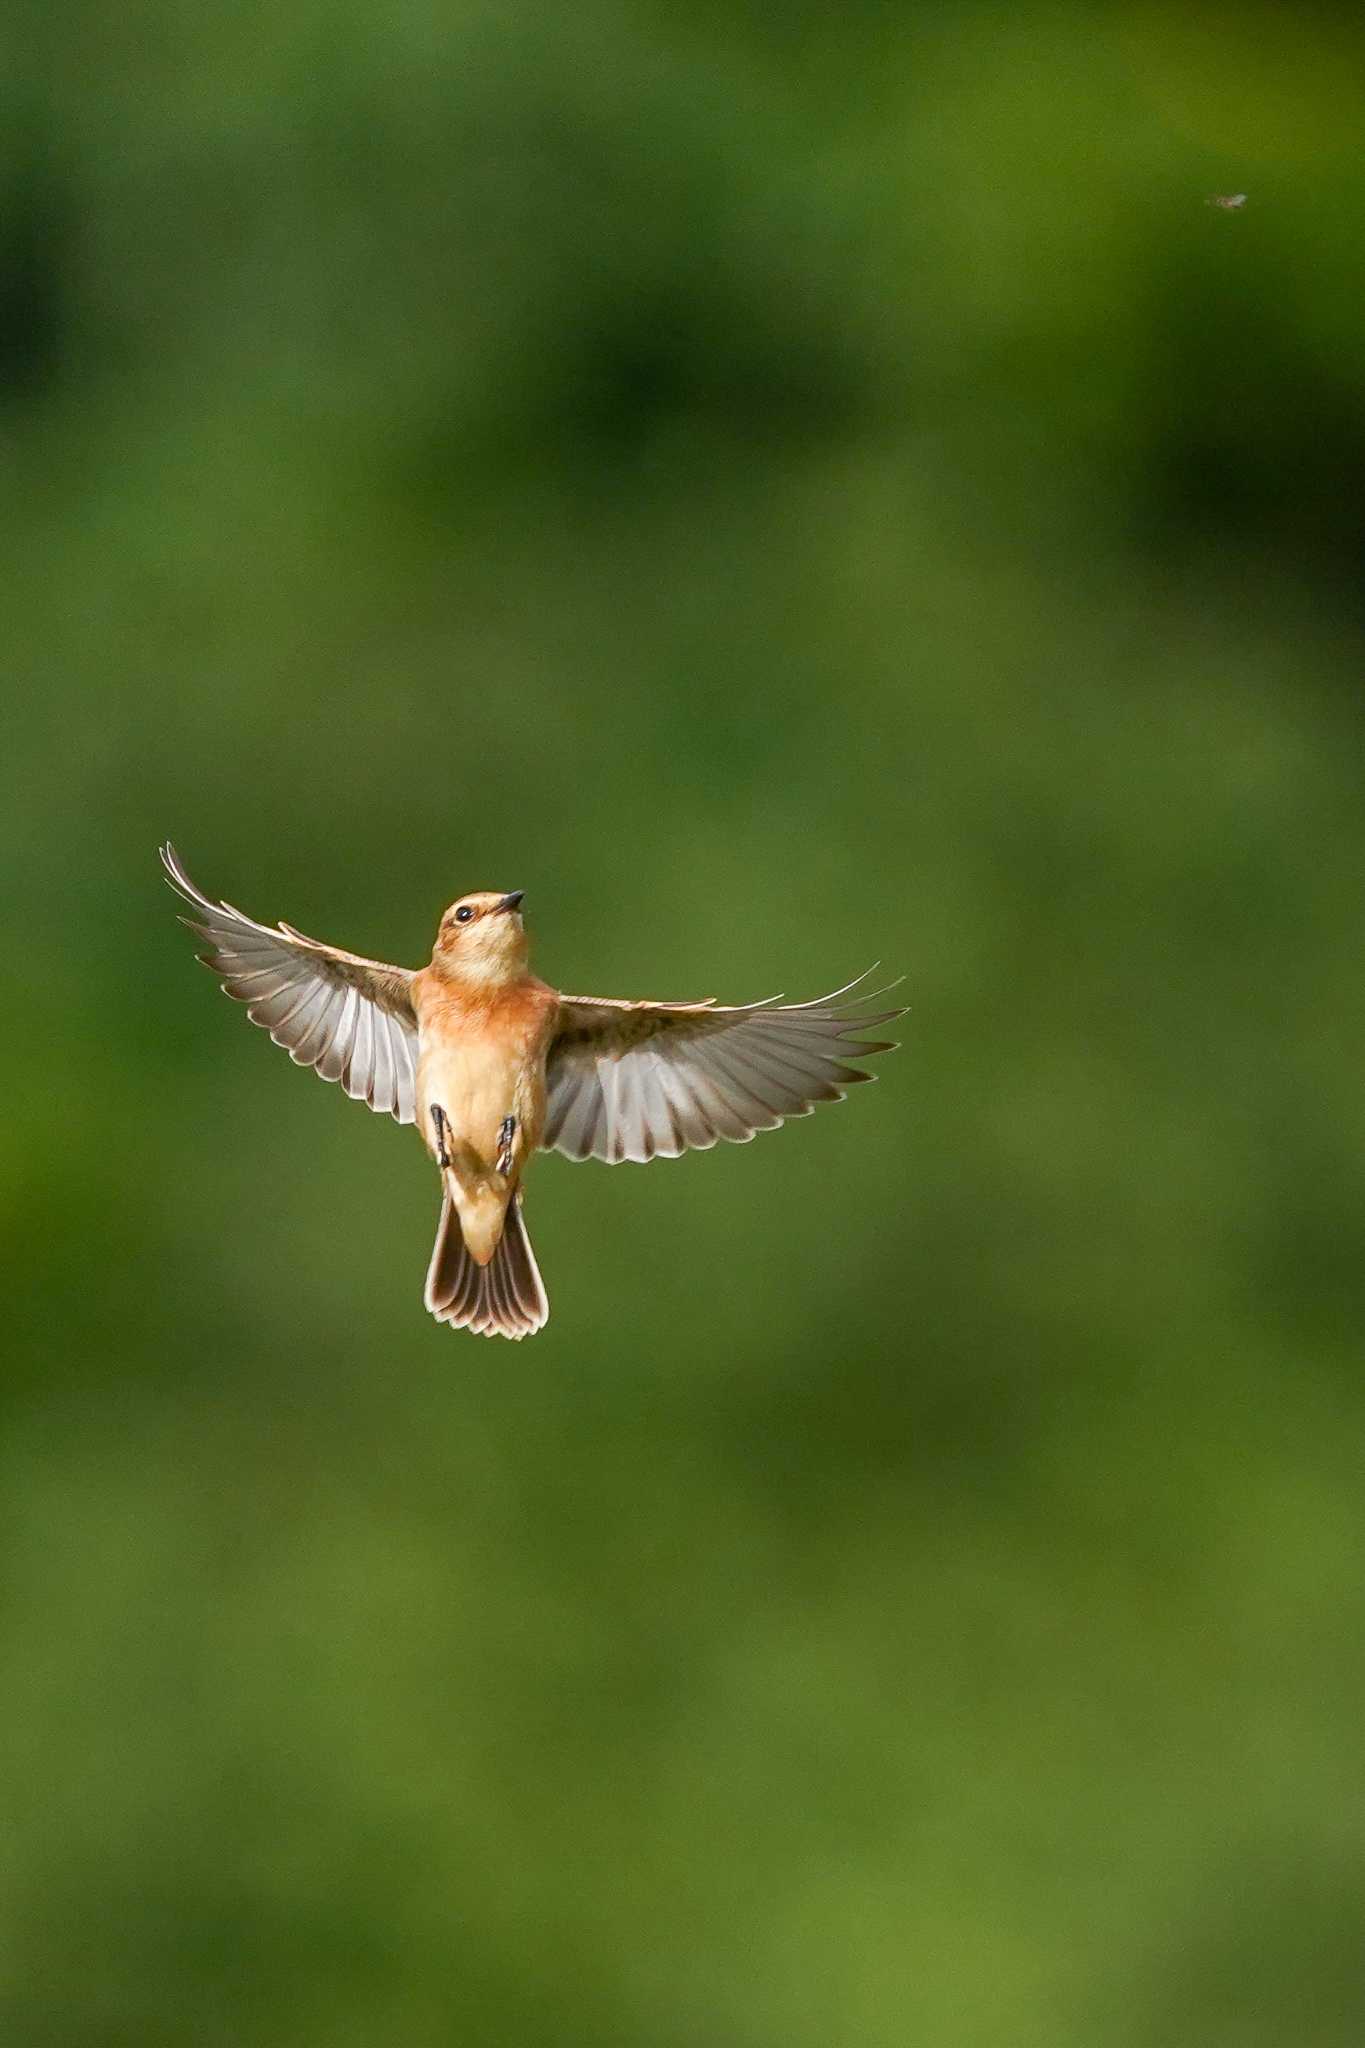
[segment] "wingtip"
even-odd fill
[[[192,883],[176,848],[168,839],[157,849],[167,884],[192,901],[204,902]]]
[[[865,1005],[878,1001],[904,984],[907,978],[905,974],[901,974],[874,989],[866,990],[856,997],[852,1006]],[[866,980],[871,973],[875,971],[875,968],[868,970],[868,974],[859,978],[860,982]]]
[[[861,987],[880,967],[881,961],[874,961],[871,966],[843,986],[805,1002],[786,1006],[793,1010],[825,1009],[850,997],[852,991]],[[906,978],[903,974],[883,987],[871,990],[865,989],[846,1004],[843,1014],[852,1016],[860,1007],[876,1001],[903,982]]]
[[[847,983],[823,996],[812,999],[809,1003],[792,1006],[803,1008],[829,1005],[842,1000],[868,980],[877,970],[881,964],[879,959]],[[860,1001],[865,998],[859,997],[855,1001]]]

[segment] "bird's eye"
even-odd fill
[[[474,915],[474,909],[470,906],[466,905],[459,907],[455,913],[456,921],[462,924],[468,923]]]

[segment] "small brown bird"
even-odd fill
[[[329,947],[284,924],[269,928],[198,891],[169,843],[160,852],[169,882],[197,913],[182,920],[208,947],[199,957],[291,1058],[403,1124],[415,1123],[442,1177],[442,1208],[426,1282],[425,1305],[440,1322],[519,1339],[545,1325],[549,1304],[521,1214],[523,1171],[538,1146],[577,1160],[640,1161],[752,1138],[872,1077],[847,1060],[892,1048],[867,1034],[904,1011],[869,1008],[878,995],[845,1000],[857,982],[809,1004],[785,1005],[778,997],[741,1007],[563,996],[530,973],[520,891],[466,894],[442,915],[430,964],[415,973]]]

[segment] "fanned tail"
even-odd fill
[[[501,1335],[516,1341],[543,1328],[549,1313],[548,1301],[522,1216],[519,1195],[508,1205],[502,1234],[489,1265],[481,1266],[469,1255],[451,1195],[443,1190],[441,1213],[426,1282],[425,1305],[437,1320],[484,1335]]]

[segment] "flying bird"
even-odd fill
[[[573,1160],[642,1161],[749,1139],[873,1077],[849,1061],[893,1047],[870,1034],[904,1010],[868,1007],[889,991],[849,998],[864,976],[827,997],[803,1004],[634,1001],[563,995],[530,973],[521,892],[474,891],[451,904],[440,920],[430,964],[414,972],[324,945],[285,923],[268,927],[198,891],[169,842],[160,853],[169,882],[194,909],[183,921],[205,945],[198,957],[290,1057],[401,1124],[415,1124],[441,1176],[441,1210],[425,1287],[425,1306],[442,1323],[517,1340],[542,1328],[548,1317],[547,1297],[522,1215],[524,1173],[537,1148],[556,1150]]]

